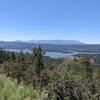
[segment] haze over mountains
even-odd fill
[[[18,42],[29,43],[42,44],[50,44],[63,45],[68,45],[66,44],[71,45],[73,44],[76,45],[85,44],[81,42],[76,40],[35,40],[23,41],[19,41],[21,40],[17,41]]]

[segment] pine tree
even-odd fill
[[[45,70],[44,69],[44,65],[43,56],[43,52],[40,46],[38,48],[34,48],[33,51],[33,60],[35,68],[36,73],[39,75],[40,75],[41,71]]]
[[[16,60],[16,57],[14,52],[12,52],[12,60]]]
[[[1,47],[0,49],[0,63],[3,63],[4,55],[3,49]]]

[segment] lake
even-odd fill
[[[52,58],[65,57],[67,57],[79,54],[100,54],[100,53],[96,53],[82,52],[78,52],[75,51],[71,52],[67,52],[69,53],[61,52],[46,52],[44,56],[48,56]],[[16,49],[5,49],[8,51],[20,52],[20,50]],[[29,50],[23,50],[24,53],[28,52],[29,53],[33,53]]]
[[[79,53],[76,53],[72,52],[74,53],[69,53],[57,52],[46,52],[45,56],[48,56],[52,58],[62,57],[66,57],[71,56]]]
[[[79,53],[75,52],[67,52],[69,53],[61,52],[47,52],[43,55],[46,56],[48,56],[52,58],[62,57],[66,57],[71,56]],[[7,51],[20,52],[21,52],[21,50],[15,49],[6,49]],[[33,53],[29,50],[23,50],[24,53],[28,52],[29,53]]]

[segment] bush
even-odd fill
[[[16,81],[12,81],[9,79],[5,77],[7,76],[1,75],[0,76],[0,100],[42,100],[42,97],[44,96],[42,96],[40,91],[38,89],[36,90],[32,90],[34,89],[30,86],[26,86],[22,84],[20,84],[18,85]]]

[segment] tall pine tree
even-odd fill
[[[35,73],[36,71],[37,75],[40,75],[41,71],[45,70],[44,69],[44,65],[43,56],[43,52],[40,46],[38,48],[34,48],[33,51],[33,60],[35,68]]]

